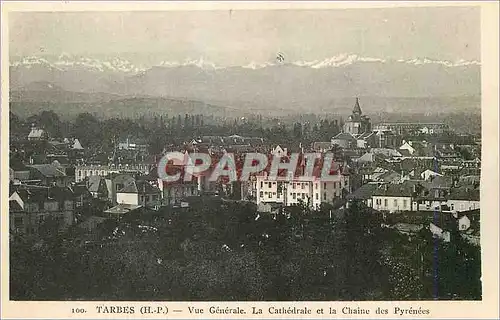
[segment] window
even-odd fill
[[[305,189],[305,184],[303,183],[301,183],[301,189]]]
[[[403,200],[403,208],[407,208],[407,200],[405,200],[407,199]]]
[[[384,199],[384,206],[387,207],[388,205],[388,199]]]
[[[268,194],[268,198],[271,198],[272,197],[272,193],[270,191]]]
[[[263,188],[263,182],[261,180],[260,184],[260,188]]]
[[[73,209],[73,202],[71,201],[67,201],[69,200],[65,201],[64,206],[65,206],[65,210],[69,210]]]
[[[317,191],[318,187],[318,183],[315,183],[315,188]]]
[[[336,189],[337,187],[337,182],[334,182],[333,184],[333,188]]]
[[[272,188],[272,184],[270,181],[268,184],[268,188]]]
[[[277,195],[278,200],[281,196],[281,194],[279,192]]]
[[[260,191],[260,198],[263,198],[264,194],[263,196],[263,191]]]
[[[297,188],[296,187],[296,184],[294,182],[293,184],[293,189]]]
[[[327,192],[323,193],[323,200],[326,200],[326,193]]]
[[[318,200],[319,200],[319,195],[317,192],[315,195],[315,199]]]
[[[398,202],[397,199],[394,199],[393,204],[394,207],[397,207],[398,206]]]
[[[303,193],[302,194],[302,199],[305,199],[305,195],[307,194]]]
[[[324,189],[326,189],[326,183],[324,183],[323,186]]]
[[[59,203],[54,201],[48,201],[44,202],[44,210],[49,211],[58,211],[59,207]]]
[[[267,191],[263,193],[266,195],[269,193]]]
[[[276,192],[273,192],[273,195],[276,195]]]
[[[273,185],[276,185],[276,182],[273,182]]]
[[[292,195],[293,199],[296,199],[296,193],[293,193]]]

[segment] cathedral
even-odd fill
[[[351,115],[349,116],[344,125],[343,130],[344,133],[349,133],[355,136],[358,135],[372,131],[371,130],[371,125],[370,118],[362,114],[362,112],[359,103],[359,99],[357,98]]]

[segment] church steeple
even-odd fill
[[[357,96],[356,99],[355,105],[353,110],[353,114],[361,115],[362,113],[359,103],[359,99]]]

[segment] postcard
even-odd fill
[[[498,2],[97,2],[2,2],[1,245],[2,292],[1,317],[7,319],[222,319],[432,319],[499,319],[498,105],[499,35]]]

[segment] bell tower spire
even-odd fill
[[[353,109],[353,114],[361,115],[362,113],[359,103],[359,99],[357,96],[356,99],[355,105]]]

